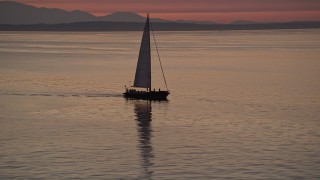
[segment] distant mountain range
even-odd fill
[[[98,17],[86,12],[77,10],[73,11],[67,11],[55,8],[39,8],[29,5],[27,5],[13,1],[0,1],[0,31],[129,31],[142,30],[146,18],[138,14],[130,12],[118,12],[103,16]],[[192,21],[184,20],[172,21],[154,18],[151,19],[154,29],[163,31],[168,30],[177,30],[181,31],[196,30],[221,30],[254,29],[290,29],[313,28],[320,28],[320,22],[299,22],[277,23],[259,23],[239,20],[229,24],[218,24],[213,22],[203,21]]]
[[[53,8],[38,8],[33,6],[20,3],[13,1],[0,1],[0,24],[40,24],[38,23],[53,24],[65,23],[82,22],[104,21],[113,22],[144,22],[146,18],[135,13],[129,12],[116,12],[109,15],[103,16],[98,16],[98,17],[86,12],[78,10],[72,11],[66,11],[61,9]],[[202,23],[207,24],[211,22],[203,21],[186,21],[180,20],[179,22],[197,23],[201,24]],[[151,18],[152,22],[174,22],[172,21],[155,18]]]

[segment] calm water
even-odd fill
[[[191,179],[320,179],[320,30],[270,30],[268,31],[223,31],[201,32],[156,32],[157,41],[161,55],[170,92],[169,102],[127,101],[121,97],[125,85],[130,85],[134,75],[142,32],[70,33],[28,32],[0,32],[0,179],[28,179],[32,178],[49,179]],[[158,63],[154,61],[154,87],[164,88]]]

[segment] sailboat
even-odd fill
[[[149,19],[149,14],[147,14],[147,17],[142,38],[137,64],[135,76],[133,87],[133,88],[128,89],[126,86],[126,90],[123,94],[125,98],[134,99],[157,100],[166,100],[168,95],[170,94],[169,90],[168,90],[166,81],[158,50],[153,31],[152,32],[157,51],[158,56],[163,77],[166,86],[166,90],[159,90],[161,89],[156,90],[155,87],[152,91],[151,66],[151,59],[150,36],[150,29],[152,30]],[[144,90],[138,90],[135,88],[144,88]]]

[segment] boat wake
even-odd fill
[[[50,96],[61,97],[86,97],[90,98],[107,97],[123,97],[122,93],[31,93],[13,92],[1,92],[0,95],[20,96],[39,96],[46,97]]]

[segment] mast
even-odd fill
[[[149,15],[148,13],[145,25],[141,43],[139,54],[136,71],[135,76],[134,85],[132,86],[136,87],[140,87],[145,88],[151,90],[151,58],[150,39],[150,32],[149,19]]]

